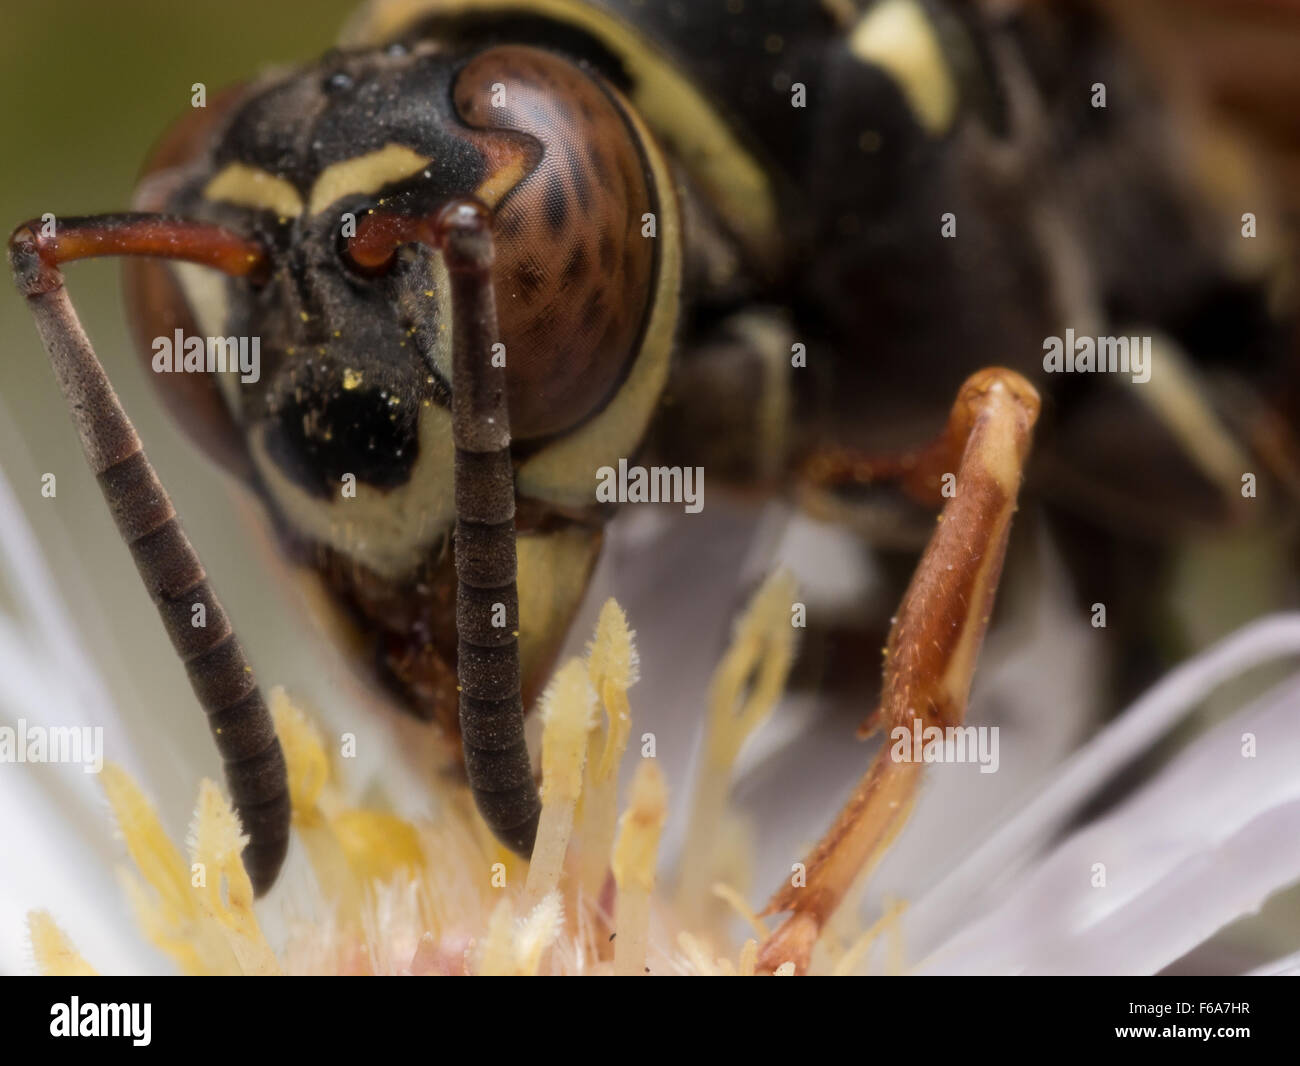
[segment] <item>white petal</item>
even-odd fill
[[[1143,789],[1102,820],[1071,836],[1025,876],[1013,877],[1028,855],[1113,773],[1160,736],[1218,682],[1262,661],[1300,650],[1300,615],[1281,615],[1253,624],[1174,672],[1065,765],[1053,782],[916,907],[906,925],[908,942],[921,952],[964,917],[981,916],[931,953],[918,969],[935,973],[1156,973],[1235,919],[1256,910],[1270,894],[1300,879],[1300,690],[1300,677],[1294,678],[1195,741]],[[1092,887],[1096,863],[1105,864],[1106,887]],[[1243,735],[1255,736],[1256,756],[1243,758]]]

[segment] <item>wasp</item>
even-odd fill
[[[285,551],[320,574],[338,607],[371,641],[376,669],[409,709],[459,739],[479,812],[504,844],[529,854],[540,805],[523,726],[589,578],[614,507],[596,493],[601,473],[653,455],[750,492],[783,493],[916,565],[889,631],[877,723],[960,724],[1022,486],[1057,509],[1087,556],[1231,521],[1241,513],[1238,479],[1247,466],[1284,481],[1290,452],[1241,428],[1280,415],[1269,393],[1286,379],[1286,322],[1265,301],[1266,280],[1239,269],[1166,135],[1159,108],[1098,17],[1076,4],[983,6],[934,0],[378,0],[363,6],[320,62],[234,87],[178,124],[153,152],[128,214],[29,221],[10,237],[10,259],[115,520],[206,712],[249,843],[244,859],[259,893],[275,881],[288,841],[289,807],[283,755],[240,643],[67,298],[61,266],[88,256],[125,256],[130,320],[161,396],[202,451],[254,488]],[[807,888],[778,891],[768,912],[792,912],[764,957],[806,959],[823,924],[905,813],[919,770],[880,756],[809,860]],[[1138,371],[1154,333],[1163,357],[1147,367],[1150,400],[1094,374],[1057,373],[1043,353],[1068,333],[1094,342],[1087,370],[1122,340]],[[1231,412],[1193,386],[1207,362],[1234,373]],[[255,337],[258,366],[235,376],[212,359]]]

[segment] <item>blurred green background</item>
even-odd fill
[[[32,5],[5,0],[0,25],[0,144],[5,145],[0,173],[0,221],[6,234],[20,222],[48,211],[62,216],[127,209],[135,179],[154,142],[190,107],[191,85],[203,81],[210,94],[272,66],[313,60],[333,44],[354,0],[307,0],[269,3],[252,0],[58,0]],[[124,719],[130,750],[105,753],[135,769],[162,808],[168,827],[183,833],[200,772],[216,776],[218,764],[186,681],[87,468],[30,316],[9,283],[0,285],[0,466],[33,527],[62,595]],[[261,543],[250,499],[193,449],[163,412],[129,340],[116,261],[87,261],[70,266],[67,285],[80,315],[252,656],[268,684],[285,683],[309,699],[322,688],[319,644],[308,641],[268,578],[269,543]],[[44,472],[57,474],[57,497],[43,499],[39,482]]]
[[[0,223],[6,233],[22,220],[48,211],[63,215],[126,209],[141,165],[156,140],[189,106],[192,83],[205,82],[210,95],[223,86],[250,77],[269,65],[310,60],[330,46],[355,0],[306,0],[268,3],[249,0],[190,0],[182,5],[166,0],[53,0],[35,5],[6,0],[0,24],[0,144],[6,145],[0,181]],[[0,391],[33,450],[42,453],[63,443],[67,427],[48,417],[47,404],[58,396],[22,303],[7,284],[0,287],[0,321],[10,351],[0,370]],[[142,383],[126,348],[115,263],[82,263],[69,272],[70,291],[109,371],[126,397]]]

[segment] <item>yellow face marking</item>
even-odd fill
[[[620,19],[585,0],[529,0],[529,13],[551,18],[586,31],[608,48],[622,63],[633,84],[630,98],[655,134],[672,145],[684,166],[708,191],[718,211],[753,254],[770,263],[779,255],[780,236],[777,224],[775,195],[760,163],[748,153],[712,105],[666,56],[649,46],[637,32]],[[425,15],[483,14],[521,8],[520,0],[371,0],[346,25],[340,42],[345,46],[374,44],[388,39]]]
[[[294,218],[301,214],[303,206],[298,190],[288,181],[263,170],[240,163],[230,163],[211,179],[203,190],[204,197],[210,200],[226,202],[249,208],[270,210],[285,218]]]
[[[200,335],[215,337],[225,335],[230,303],[227,294],[227,278],[218,271],[192,263],[174,262],[170,266],[194,315]],[[240,408],[240,385],[237,374],[215,374],[218,387],[230,411],[238,415]]]
[[[312,215],[320,213],[343,196],[371,194],[390,184],[412,176],[427,167],[431,160],[402,145],[390,144],[378,150],[330,165],[321,172],[312,186],[309,198],[309,210]]]
[[[895,80],[923,128],[935,135],[944,133],[953,122],[957,100],[956,85],[932,23],[916,0],[883,0],[864,14],[850,33],[848,41],[850,52],[860,60],[881,67]]]
[[[415,571],[455,521],[451,412],[432,404],[422,409],[419,424],[419,455],[409,481],[388,490],[358,482],[355,498],[344,498],[338,485],[329,498],[315,497],[287,478],[268,452],[264,432],[255,433],[250,443],[253,459],[273,499],[294,528],[306,538],[328,546],[388,579],[404,579]]]
[[[601,533],[585,527],[574,527],[553,532],[520,534],[517,540],[518,573],[517,582],[520,626],[519,647],[523,675],[527,679],[546,668],[559,634],[561,640],[586,589],[601,544]]]

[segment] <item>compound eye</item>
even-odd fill
[[[500,46],[473,57],[459,73],[453,92],[458,115],[471,127],[522,132],[536,139],[542,147],[541,161],[504,195],[496,209],[494,282],[506,360],[512,433],[521,440],[566,432],[600,409],[617,389],[638,353],[644,320],[650,308],[655,260],[655,240],[642,236],[643,217],[652,210],[650,181],[636,134],[626,120],[621,99],[596,76],[549,52],[524,46]]]

